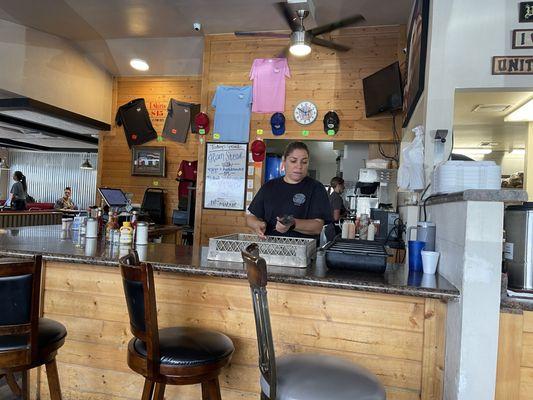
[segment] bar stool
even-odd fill
[[[175,327],[158,329],[157,312],[152,264],[140,263],[136,251],[132,252],[119,260],[130,321],[130,328],[133,336],[128,345],[128,364],[131,369],[145,378],[142,400],[163,400],[166,384],[175,385],[202,384],[202,400],[221,400],[218,376],[223,368],[230,362],[234,349],[231,339],[219,332],[193,327]]]
[[[0,259],[0,303],[1,307],[0,316],[0,373],[7,375],[9,385],[14,394],[29,400],[28,370],[45,364],[51,400],[61,400],[61,394],[60,385],[55,357],[58,350],[64,343],[67,332],[64,326],[58,322],[45,318],[39,318],[39,308],[42,260],[40,255],[34,257],[33,261],[18,259]],[[22,387],[21,391],[13,377],[13,373],[22,371]]]
[[[258,244],[252,243],[241,253],[247,268],[247,274],[251,289],[256,326],[259,356],[261,395],[261,400],[385,400],[386,396],[384,388],[375,375],[362,367],[339,358],[325,355],[313,354],[300,354],[286,355],[276,359],[272,336],[266,287],[267,283],[267,268],[265,260],[259,256]]]

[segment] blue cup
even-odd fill
[[[425,246],[426,243],[423,241],[417,241],[419,240],[414,241],[408,241],[409,261],[409,272],[419,272],[423,270],[421,252]]]

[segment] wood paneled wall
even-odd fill
[[[527,310],[522,314],[518,314],[500,313],[500,330],[498,356],[497,378],[496,387],[496,400],[533,400],[533,312]]]
[[[268,287],[271,318],[277,355],[299,352],[313,352],[338,356],[360,364],[374,372],[386,387],[388,400],[441,400],[443,383],[446,304],[433,299],[271,283]],[[67,342],[58,352],[58,365],[64,400],[138,400],[141,394],[144,379],[129,369],[126,360],[128,342],[131,336],[119,268],[45,262],[44,316],[63,322],[68,330]],[[219,330],[230,336],[236,348],[230,367],[224,369],[220,379],[223,400],[255,400],[259,398],[259,375],[255,326],[249,286],[245,280],[206,277],[189,277],[174,273],[157,273],[155,279],[160,327],[187,325]],[[199,385],[182,387],[167,387],[166,399],[192,400],[201,398]],[[41,399],[49,399],[44,369],[41,374]]]
[[[252,114],[250,134],[250,142],[257,138],[257,129],[263,129],[264,133],[261,137],[265,139],[333,140],[343,141],[392,142],[392,120],[389,116],[369,120],[365,116],[362,82],[363,78],[397,60],[403,60],[402,49],[405,45],[405,28],[401,26],[384,26],[347,29],[331,37],[334,41],[353,47],[350,51],[343,53],[316,46],[309,56],[302,58],[288,57],[291,76],[286,82],[286,101],[285,106],[286,134],[278,137],[273,135],[269,123],[271,114]],[[209,105],[218,85],[250,86],[249,73],[254,58],[276,57],[287,44],[287,40],[279,39],[237,38],[233,35],[215,35],[206,37],[204,50],[201,104],[213,122],[214,109]],[[226,211],[203,211],[197,206],[195,233],[195,239],[205,245],[210,237],[226,234],[246,231],[244,212]],[[294,106],[303,99],[311,100],[317,105],[319,114],[317,120],[305,129],[293,120]],[[340,116],[340,131],[334,136],[327,136],[323,130],[323,115],[330,110],[335,110]],[[197,195],[197,205],[202,204],[203,188],[203,148],[199,154],[199,189]],[[262,164],[256,166],[253,192],[257,191],[261,182]],[[301,133],[303,129],[309,130],[309,135],[304,137]],[[205,139],[212,140],[212,133]]]
[[[145,189],[149,187],[158,187],[166,190],[166,210],[167,220],[171,222],[172,210],[177,207],[178,199],[178,183],[175,179],[178,167],[182,160],[196,160],[198,152],[198,135],[189,133],[186,143],[181,144],[167,140],[160,142],[153,140],[144,146],[166,146],[166,178],[131,176],[131,152],[126,141],[123,127],[113,126],[111,132],[105,133],[100,141],[99,148],[98,186],[117,187],[134,194],[134,202],[141,203]],[[199,103],[201,91],[201,77],[151,77],[129,78],[116,78],[114,85],[113,108],[113,117],[120,106],[136,98],[144,98],[153,126],[159,135],[162,131],[167,113],[166,109],[170,98],[193,103]]]

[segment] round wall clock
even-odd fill
[[[303,125],[308,125],[312,123],[316,120],[318,114],[316,105],[310,101],[305,100],[297,104],[294,110],[294,119],[299,123]]]

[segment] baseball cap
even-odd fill
[[[337,133],[339,129],[339,126],[340,122],[339,117],[337,113],[333,111],[330,111],[325,114],[323,121],[324,125],[324,131],[329,135],[333,135]]]
[[[284,113],[276,112],[271,116],[271,120],[270,121],[272,129],[272,133],[275,135],[281,135],[285,133],[285,118],[283,114]]]
[[[261,140],[255,140],[251,145],[251,150],[253,161],[258,162],[259,162],[263,161],[265,157],[266,147],[265,143]]]
[[[196,126],[197,126],[199,133],[203,133],[199,131],[204,129],[204,134],[210,133],[209,132],[209,119],[208,115],[202,112],[200,112],[195,116],[194,121]]]

